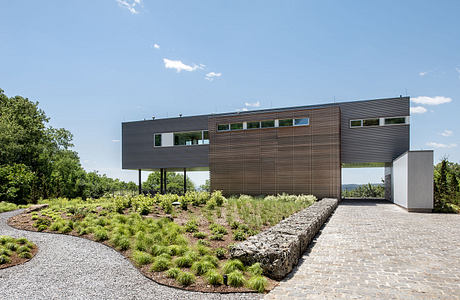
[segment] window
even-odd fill
[[[218,127],[217,130],[220,131],[228,131],[229,129],[229,124],[220,124],[216,127]]]
[[[362,125],[362,120],[351,120],[350,123],[350,127],[361,127]]]
[[[274,120],[271,120],[267,121],[261,121],[261,127],[264,128],[270,128],[275,127],[275,122]]]
[[[379,126],[380,121],[377,117],[376,119],[368,119],[362,120],[363,124],[363,127],[372,126]]]
[[[234,124],[230,124],[230,129],[233,130],[242,130],[243,128],[243,123],[232,123]]]
[[[385,118],[384,124],[387,125],[405,124],[406,124],[406,118],[404,117],[395,117],[391,118]]]
[[[202,131],[203,135],[203,138],[202,143],[205,144],[209,144],[209,132],[207,130],[203,130],[205,131]]]
[[[175,146],[180,145],[197,145],[201,143],[202,139],[202,132],[200,131],[195,131],[197,132],[192,132],[174,133],[174,144]]]
[[[247,129],[255,129],[260,128],[260,122],[247,122]]]
[[[294,125],[297,126],[308,126],[309,124],[309,118],[298,118],[300,119],[295,119],[294,121]]]
[[[293,126],[293,119],[282,119],[284,120],[279,120],[279,127]]]
[[[162,140],[162,135],[160,134],[154,134],[154,146],[157,147],[161,147],[162,143],[161,144]]]

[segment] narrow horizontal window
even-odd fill
[[[261,128],[270,128],[275,127],[275,121],[273,120],[269,120],[267,121],[261,121]]]
[[[243,123],[232,123],[234,124],[230,124],[230,129],[233,130],[242,130],[243,128]]]
[[[389,125],[402,124],[406,124],[406,118],[404,117],[396,117],[392,118],[385,118],[385,125]]]
[[[260,122],[247,122],[247,129],[255,129],[260,128]]]
[[[220,131],[228,131],[229,129],[229,124],[220,124],[217,126],[217,130]]]
[[[350,123],[350,127],[361,127],[362,125],[362,120],[351,120]]]
[[[162,135],[160,134],[155,134],[154,137],[154,146],[157,147],[161,147],[162,143]]]
[[[174,133],[174,144],[175,146],[180,145],[197,145],[201,143],[202,139],[202,134],[201,130],[196,132],[190,132]]]
[[[309,118],[299,118],[294,120],[294,125],[297,126],[305,126],[309,125]]]
[[[279,122],[279,127],[293,126],[293,119],[285,119],[277,121]]]
[[[363,127],[372,126],[379,126],[380,120],[378,119],[366,119],[364,120],[363,121]]]

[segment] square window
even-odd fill
[[[247,129],[255,129],[260,128],[260,122],[247,122]]]
[[[217,130],[220,131],[228,131],[229,129],[229,124],[220,124],[217,126]]]

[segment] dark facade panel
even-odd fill
[[[378,100],[337,103],[341,111],[341,157],[342,163],[384,162],[392,162],[396,157],[409,150],[410,125],[402,125],[371,127],[350,128],[349,124],[350,120],[380,117],[405,116],[409,116],[410,112],[409,97],[402,97],[400,98],[380,99]]]
[[[152,120],[122,123],[122,169],[156,169],[163,168],[179,170],[183,168],[208,168],[209,164],[208,161],[209,145],[178,146],[170,147],[154,147],[154,133],[181,132],[190,131],[207,130],[208,122],[208,116],[198,116],[194,117],[188,117]]]

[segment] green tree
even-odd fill
[[[0,167],[0,202],[3,201],[19,203],[30,203],[33,199],[32,194],[32,190],[35,183],[37,179],[34,173],[30,169],[30,168],[23,164],[15,164],[11,165],[5,165]]]
[[[211,192],[210,191],[210,181],[211,180],[207,179],[204,184],[200,185],[200,189],[203,191]]]
[[[167,184],[166,186],[167,190],[167,193],[179,194],[183,193],[184,175],[173,172],[167,172],[166,180]],[[142,185],[143,190],[159,192],[160,190],[160,180],[161,176],[160,172],[156,171],[149,174],[147,179]],[[186,181],[187,191],[191,191],[195,190],[194,184],[187,175]]]

